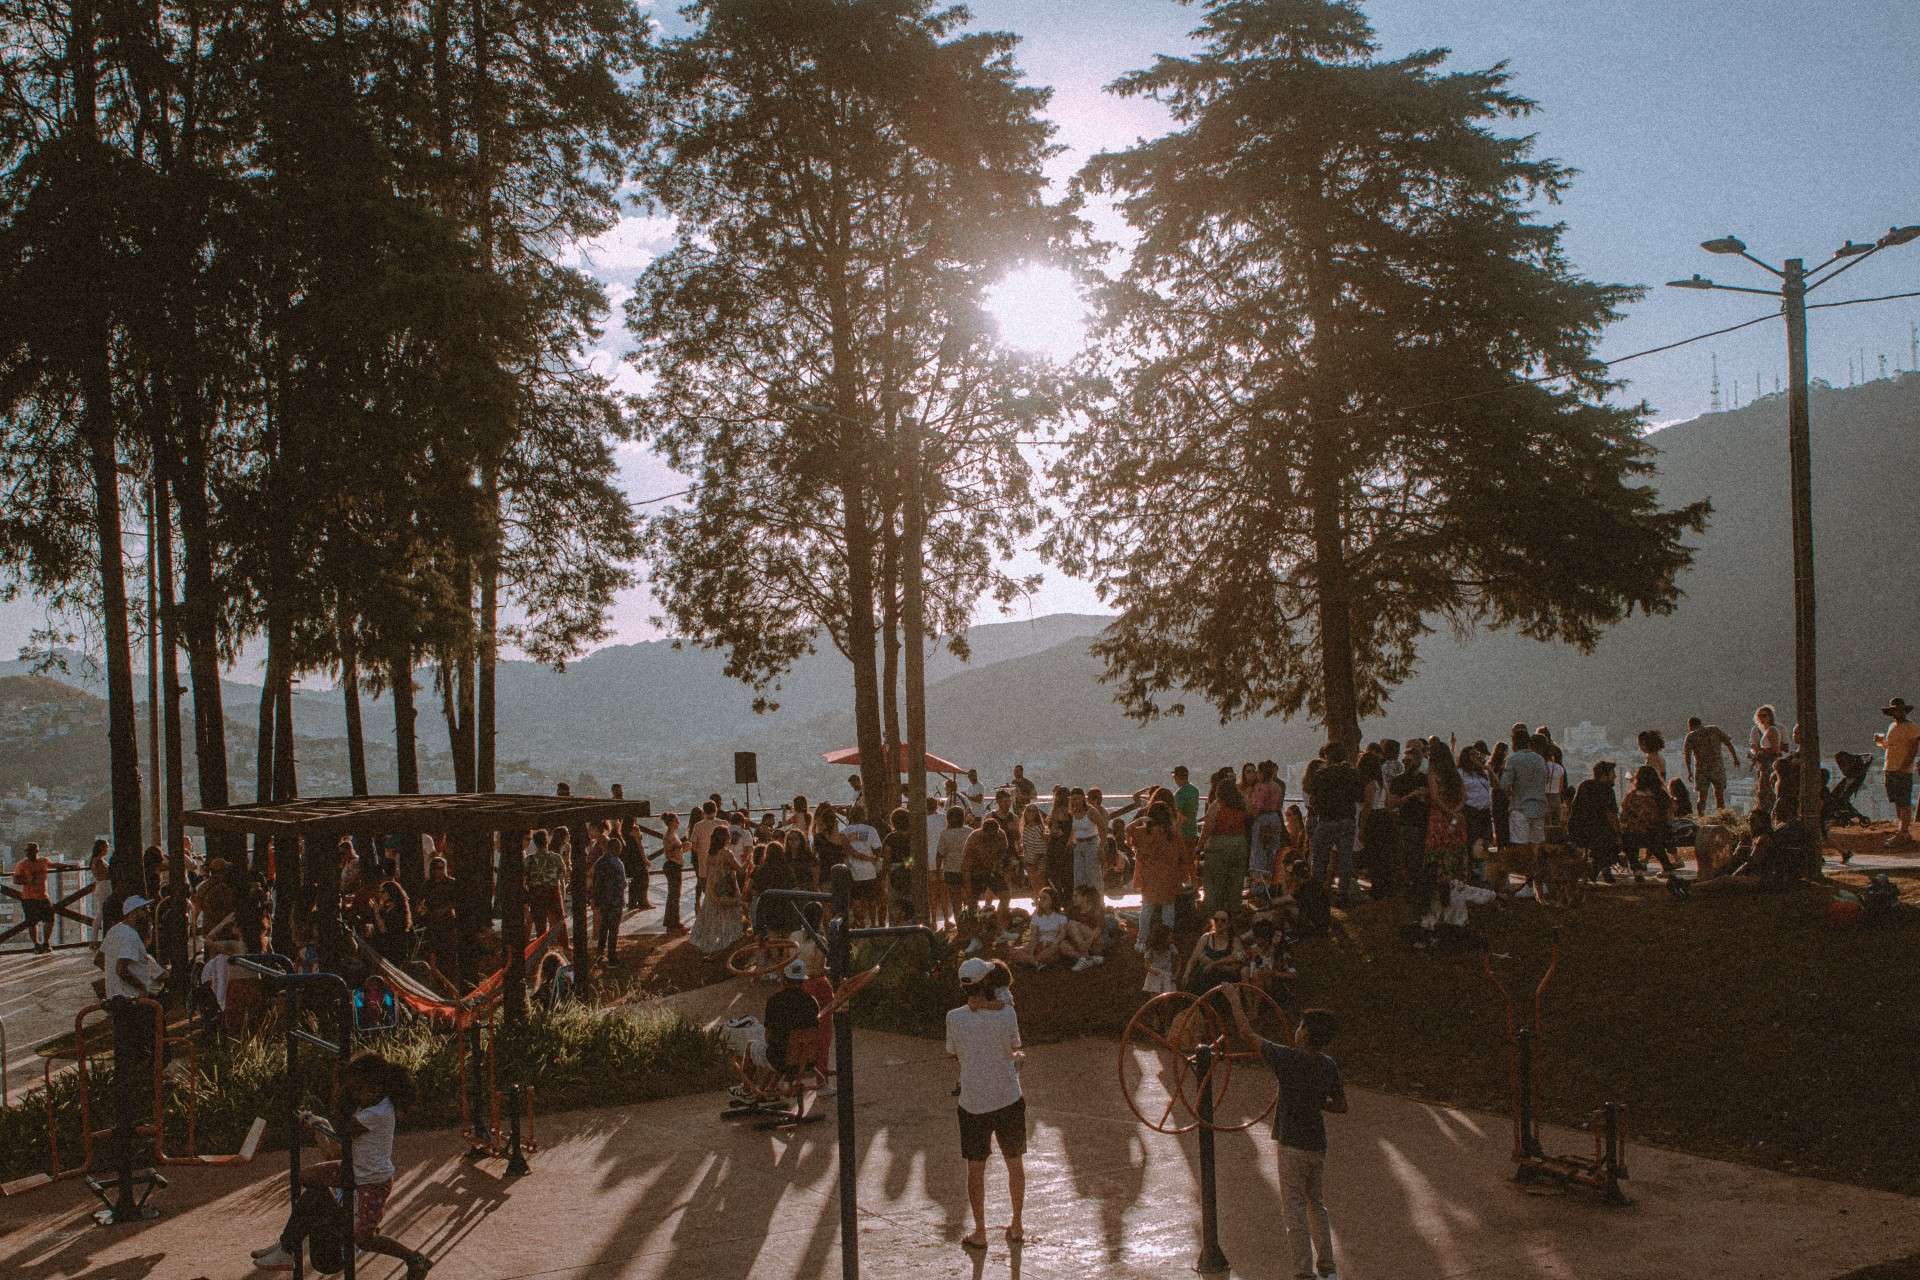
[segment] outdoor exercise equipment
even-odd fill
[[[116,1106],[121,1089],[147,1088],[151,1096],[151,1121],[130,1126],[130,1141],[114,1148],[116,1192],[124,1169],[133,1187],[145,1189],[127,1210],[138,1209],[152,1191],[167,1184],[154,1170],[168,1166],[223,1167],[251,1163],[265,1131],[265,1119],[255,1118],[237,1154],[201,1154],[198,1149],[197,1114],[199,1080],[196,1045],[191,1035],[169,1035],[162,1003],[150,998],[130,1002],[139,1012],[127,1015],[152,1020],[150,1082],[136,1082],[131,1071],[114,1071]],[[92,1177],[100,1140],[117,1136],[117,1126],[96,1127],[93,1119],[95,1060],[114,1051],[114,1045],[98,1043],[96,1014],[113,1012],[107,1005],[96,1003],[84,1007],[75,1015],[72,1047],[49,1050],[43,1062],[43,1098],[46,1106],[49,1153],[48,1171],[0,1184],[0,1195],[14,1195],[70,1177],[87,1176],[89,1187],[106,1202],[106,1192]],[[59,1125],[53,1086],[55,1063],[74,1062],[76,1098],[80,1113],[80,1149],[78,1161],[63,1167]],[[167,1149],[167,1078],[177,1071],[184,1084],[184,1148],[178,1152]],[[143,1153],[133,1150],[144,1139],[148,1147]],[[136,1155],[147,1163],[134,1168]],[[105,1208],[118,1211],[117,1203],[108,1203]]]
[[[297,1204],[301,1194],[301,1072],[298,1065],[298,1048],[303,1044],[334,1056],[337,1072],[347,1065],[353,1052],[354,1014],[351,991],[340,976],[330,973],[301,973],[286,956],[270,953],[236,958],[233,963],[254,974],[285,999],[286,1121],[289,1134],[289,1207]],[[341,1238],[344,1242],[344,1274],[347,1280],[355,1280],[354,1218],[355,1186],[351,1129],[339,1133]],[[306,1028],[306,1014],[312,1013],[323,1030],[329,1013],[335,1025],[337,1040]],[[295,1252],[292,1268],[293,1280],[302,1280],[305,1265],[304,1250]],[[305,1003],[308,995],[316,997],[313,1006]]]
[[[764,891],[759,897],[769,902],[820,903],[829,905],[832,915],[826,929],[827,976],[837,991],[832,1006],[840,1006],[872,982],[878,971],[877,966],[850,980],[852,942],[877,938],[936,937],[932,930],[921,924],[857,929],[850,925],[853,879],[846,864],[836,864],[831,871],[831,892],[777,889]],[[857,1157],[857,1129],[854,1110],[855,1082],[850,1019],[835,1017],[833,1052],[837,1083],[836,1095],[840,1230],[843,1280],[859,1280]]]
[[[503,1091],[497,1081],[497,1048],[499,1025],[491,1018],[470,1023],[456,1038],[463,1133],[469,1144],[467,1155],[469,1159],[498,1158],[507,1160],[506,1174],[518,1177],[531,1171],[525,1155],[539,1148],[533,1137],[534,1091],[532,1084],[510,1083]]]
[[[816,1058],[815,1037],[807,1037],[796,1042],[790,1039],[787,1051],[787,1066],[770,1086],[757,1081],[751,1060],[737,1060],[734,1065],[748,1096],[736,1095],[733,1103],[721,1113],[721,1119],[759,1118],[762,1122],[753,1126],[756,1131],[768,1131],[818,1122],[826,1117],[810,1110],[813,1095],[807,1090],[810,1076],[815,1082],[815,1090],[825,1084],[825,1068]],[[840,984],[832,998],[819,1010],[818,1019],[828,1019],[840,1012],[879,975],[881,966],[875,965]]]
[[[1629,1176],[1626,1163],[1626,1104],[1608,1101],[1592,1113],[1583,1128],[1594,1138],[1593,1158],[1545,1153],[1537,1131],[1534,1044],[1544,1025],[1544,994],[1556,970],[1559,958],[1559,932],[1551,935],[1549,962],[1533,992],[1533,1025],[1518,1027],[1514,1000],[1494,969],[1491,947],[1483,952],[1483,970],[1503,1000],[1513,1114],[1515,1181],[1524,1184],[1543,1182],[1600,1191],[1604,1202],[1621,1206],[1632,1203],[1618,1185]]]
[[[758,978],[782,969],[798,954],[799,944],[790,938],[776,938],[758,939],[750,936],[738,945],[727,957],[726,966],[732,976]]]
[[[1123,1099],[1139,1121],[1160,1133],[1198,1135],[1202,1241],[1192,1269],[1205,1275],[1230,1269],[1219,1242],[1215,1134],[1244,1131],[1271,1115],[1278,1102],[1279,1080],[1264,1066],[1259,1040],[1289,1041],[1291,1021],[1269,994],[1251,982],[1224,983],[1202,995],[1179,990],[1154,996],[1129,1019],[1119,1045],[1118,1068]],[[1252,1041],[1241,1035],[1224,993],[1228,986],[1236,990],[1257,1039]],[[1220,1114],[1221,1101],[1231,1099],[1226,1116]],[[1243,1081],[1238,1094],[1231,1092],[1234,1080]]]

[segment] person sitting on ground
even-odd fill
[[[1104,899],[1098,892],[1083,886],[1075,890],[1068,909],[1069,918],[1074,928],[1075,940],[1086,952],[1073,966],[1076,972],[1103,964],[1121,935],[1121,929],[1116,917],[1106,909]]]
[[[405,1068],[374,1052],[362,1051],[347,1064],[340,1075],[340,1110],[330,1123],[306,1112],[301,1124],[319,1146],[332,1149],[336,1157],[301,1168],[301,1193],[277,1242],[252,1253],[256,1266],[271,1270],[292,1270],[301,1247],[337,1219],[340,1211],[334,1192],[341,1183],[338,1134],[351,1135],[354,1185],[353,1247],[399,1259],[405,1264],[407,1280],[419,1280],[433,1266],[430,1259],[378,1231],[395,1176],[393,1150],[397,1111],[412,1101],[414,1086]],[[332,1259],[314,1258],[315,1269],[326,1273],[342,1267],[325,1265]]]
[[[1276,923],[1270,914],[1255,919],[1240,941],[1244,961],[1241,979],[1255,985],[1282,1004],[1287,1003],[1287,987],[1294,976]]]
[[[1289,932],[1302,937],[1324,937],[1332,930],[1332,895],[1327,886],[1312,873],[1311,865],[1304,856],[1287,863],[1285,893],[1279,908],[1282,920],[1289,926]]]
[[[1204,995],[1220,984],[1237,981],[1241,975],[1243,958],[1238,941],[1231,928],[1231,917],[1223,908],[1212,913],[1209,929],[1198,938],[1190,954],[1182,982],[1183,989],[1195,995]]]
[[[1589,857],[1592,879],[1613,883],[1613,867],[1621,858],[1621,843],[1615,787],[1616,769],[1611,759],[1596,762],[1592,776],[1578,784],[1573,798],[1569,826],[1569,837],[1574,846]]]
[[[1049,887],[1041,892],[1024,937],[1008,953],[1009,962],[1038,970],[1061,960],[1071,961],[1076,972],[1088,967],[1082,963],[1087,957],[1091,931],[1061,910],[1053,890]]]

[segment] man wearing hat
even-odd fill
[[[781,987],[768,998],[763,1021],[766,1033],[766,1065],[775,1076],[785,1074],[791,1065],[797,1065],[793,1051],[796,1034],[810,1031],[818,1026],[819,1006],[813,995],[804,989],[808,977],[805,959],[797,955],[781,970]]]
[[[1027,1138],[1025,1108],[1018,1070],[1023,1057],[1016,1013],[1007,992],[1012,977],[1004,963],[974,956],[961,964],[958,975],[966,1003],[947,1012],[945,1052],[959,1060],[958,1117],[973,1229],[961,1242],[967,1249],[984,1250],[988,1245],[985,1221],[985,1165],[992,1143],[998,1143],[1006,1168],[1012,1215],[1004,1233],[1010,1243],[1019,1244],[1023,1238],[1024,1154]]]
[[[139,1082],[151,1071],[154,1023],[151,1009],[137,1001],[157,996],[166,971],[147,950],[144,934],[150,919],[152,903],[143,895],[131,894],[122,901],[120,921],[107,931],[100,949],[105,982],[105,1005],[113,1023],[116,1073],[123,1079]],[[132,1097],[143,1091],[137,1088],[117,1091],[123,1108],[120,1124],[130,1131],[133,1119],[130,1113]]]
[[[1885,793],[1897,812],[1898,830],[1884,842],[1887,847],[1904,847],[1911,844],[1912,803],[1916,752],[1920,750],[1920,727],[1910,719],[1913,706],[1900,697],[1894,697],[1880,712],[1892,718],[1886,732],[1875,736],[1875,744],[1884,750]]]

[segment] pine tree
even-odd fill
[[[919,453],[933,494],[929,616],[957,630],[983,591],[1014,590],[995,562],[1032,523],[1028,473],[1005,404],[1028,386],[1029,372],[999,349],[979,310],[983,289],[1012,262],[1048,251],[1072,236],[1072,218],[1041,200],[1050,128],[1039,115],[1046,93],[1021,84],[1010,36],[959,32],[966,11],[916,2],[850,6],[827,0],[711,0],[688,9],[697,32],[664,45],[649,72],[661,119],[643,169],[652,196],[679,220],[678,243],[647,271],[627,312],[641,346],[635,362],[652,380],[638,416],[646,438],[697,485],[686,507],[655,517],[647,531],[655,594],[682,635],[728,652],[728,673],[776,697],[780,674],[824,632],[854,667],[854,713],[865,791],[875,809],[889,803],[898,782],[885,752],[878,646],[899,587],[899,512]]]
[[[1182,691],[1205,697],[1226,717],[1310,711],[1347,745],[1414,667],[1417,641],[1436,626],[1505,628],[1589,648],[1605,626],[1634,611],[1669,612],[1706,505],[1664,512],[1650,485],[1643,406],[1614,407],[1594,340],[1637,290],[1578,278],[1537,205],[1557,200],[1573,175],[1506,128],[1532,111],[1504,67],[1450,71],[1439,49],[1384,60],[1359,6],[1342,0],[1214,0],[1201,6],[1200,51],[1122,77],[1114,91],[1165,103],[1175,126],[1166,135],[1093,159],[1081,175],[1087,189],[1112,195],[1138,238],[1123,275],[1100,292],[1096,366],[1083,391],[1088,425],[1056,472],[1065,512],[1048,545],[1066,570],[1090,575],[1121,615],[1095,647],[1132,715],[1179,710]]]

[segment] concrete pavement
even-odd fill
[[[1920,1215],[1911,1199],[1642,1147],[1632,1151],[1634,1207],[1610,1210],[1582,1197],[1524,1192],[1508,1180],[1507,1120],[1355,1089],[1350,1115],[1329,1118],[1334,1148],[1328,1183],[1343,1280],[1653,1280],[1676,1276],[1815,1280],[1920,1251]],[[402,1177],[387,1215],[390,1231],[436,1257],[435,1277],[482,1280],[531,1278],[808,1280],[840,1275],[833,1121],[774,1135],[720,1122],[718,1094],[541,1119],[532,1176],[504,1181],[498,1162],[465,1162],[451,1133],[406,1134],[398,1146]],[[861,1031],[856,1072],[861,1252],[866,1280],[1107,1277],[1135,1280],[1184,1274],[1197,1249],[1196,1140],[1148,1132],[1122,1106],[1112,1043],[1087,1040],[1034,1048],[1024,1069],[1033,1131],[1028,1166],[1027,1243],[971,1256],[956,1244],[965,1229],[964,1185],[949,1089],[955,1076],[938,1043]],[[70,1182],[0,1203],[0,1275],[26,1280],[221,1280],[255,1275],[246,1253],[275,1234],[286,1205],[278,1155],[243,1170],[177,1170],[157,1222],[108,1230],[89,1225],[85,1192]],[[1219,1139],[1223,1242],[1237,1277],[1286,1277],[1272,1142],[1252,1132]],[[1004,1174],[989,1165],[990,1222],[1004,1222]],[[1550,1150],[1581,1150],[1577,1134],[1549,1132]],[[372,1260],[362,1274],[378,1280],[399,1274],[386,1260]]]

